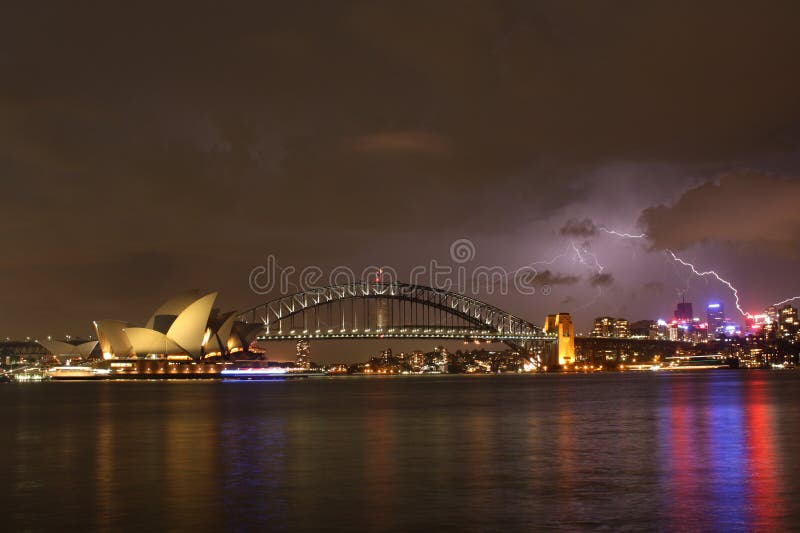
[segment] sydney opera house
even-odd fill
[[[70,342],[49,339],[35,341],[44,348],[49,353],[55,356],[68,357],[77,357],[83,359],[90,358],[99,341],[91,341],[81,342],[83,341]]]
[[[217,297],[216,291],[202,296],[196,291],[187,291],[167,301],[156,310],[142,328],[117,320],[99,320],[94,323],[104,360],[137,358],[197,361],[220,357],[225,358],[235,353],[245,351],[257,334],[258,326],[237,321],[235,311],[223,312],[213,306]]]

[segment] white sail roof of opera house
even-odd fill
[[[175,355],[187,352],[180,346],[166,335],[158,331],[146,328],[136,327],[129,327],[124,330],[127,335],[130,342],[136,355],[161,354]]]
[[[37,342],[41,345],[51,354],[57,356],[79,356],[84,358],[88,357],[97,345],[99,341],[90,341],[77,344],[73,344],[68,342],[53,340],[42,340]]]
[[[130,325],[124,321],[106,319],[95,321],[94,323],[101,349],[105,358],[109,358],[113,354],[119,357],[127,357],[133,354],[133,349],[130,341],[124,329]]]
[[[202,348],[209,338],[206,334],[207,325],[213,306],[218,294],[216,291],[198,299],[185,308],[177,317],[167,332],[167,336],[173,340],[191,355],[198,358],[202,356]]]
[[[115,320],[102,320],[94,322],[104,358],[125,358],[133,356],[163,355],[172,356],[189,356],[197,360],[209,354],[225,354],[244,349],[257,330],[236,323],[236,312],[221,313],[213,307],[218,293],[213,292],[200,296],[197,290],[182,293],[161,305],[151,316],[143,328]]]
[[[199,290],[188,290],[170,299],[160,306],[153,314],[146,323],[145,327],[149,329],[162,329],[156,327],[156,323],[159,318],[164,319],[170,319],[170,322],[165,329],[161,332],[166,334],[166,331],[177,316],[200,297]]]

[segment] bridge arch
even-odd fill
[[[428,287],[397,282],[358,282],[312,289],[276,298],[241,313],[238,317],[240,321],[261,325],[258,340],[361,339],[376,338],[417,338],[470,339],[503,342],[514,349],[530,351],[535,344],[553,344],[556,340],[555,335],[543,333],[542,328],[492,305],[462,294]]]

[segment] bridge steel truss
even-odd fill
[[[555,344],[557,340],[556,336],[544,333],[540,327],[486,303],[464,295],[429,287],[402,283],[358,282],[314,289],[276,298],[242,313],[238,317],[239,321],[262,324],[263,330],[257,339],[262,341],[281,340],[400,338],[426,338],[480,340],[504,342],[513,349],[528,352],[540,352],[542,347]]]

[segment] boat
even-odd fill
[[[50,379],[55,380],[95,380],[108,378],[110,373],[109,369],[96,368],[81,366],[61,366],[48,369],[47,373]]]
[[[9,383],[12,381],[10,377],[8,375],[4,374],[0,374],[0,383]]]
[[[230,380],[278,380],[304,378],[315,376],[323,376],[325,373],[317,372],[312,372],[303,370],[299,371],[280,367],[248,367],[244,368],[235,368],[222,370],[220,374],[223,379]]]
[[[730,364],[726,360],[724,356],[720,354],[714,354],[710,355],[701,355],[666,357],[665,361],[667,364],[658,368],[658,370],[701,370],[730,368]]]

